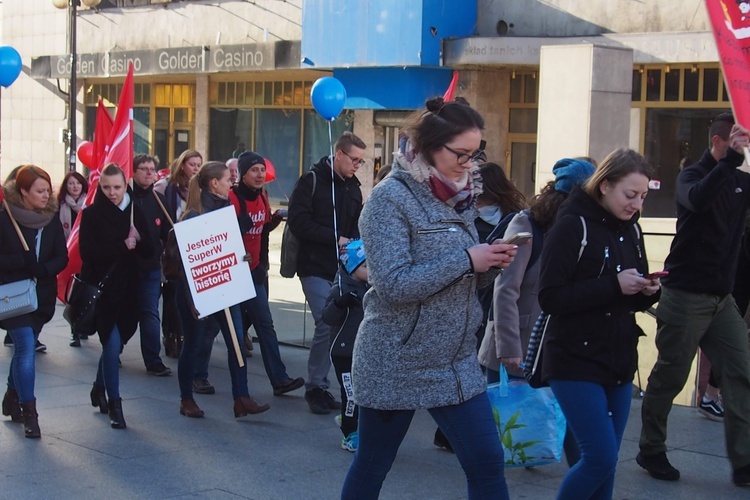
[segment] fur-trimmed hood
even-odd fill
[[[11,180],[6,182],[3,186],[4,197],[10,205],[23,209],[25,209],[20,192],[16,187],[15,180]],[[47,217],[54,215],[58,209],[58,204],[57,199],[51,192],[46,206],[40,210],[34,210],[34,212]]]

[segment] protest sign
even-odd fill
[[[201,318],[255,297],[256,294],[249,266],[243,259],[245,251],[236,215],[233,207],[229,206],[175,224],[174,229],[187,281],[195,307]]]

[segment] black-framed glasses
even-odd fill
[[[480,149],[476,151],[471,154],[464,153],[460,153],[454,150],[447,145],[443,145],[443,147],[452,153],[457,156],[457,162],[459,165],[463,165],[470,161],[480,159],[484,155],[484,151]]]
[[[362,166],[365,164],[365,160],[353,157],[346,152],[342,150],[340,151],[344,154],[355,164]]]

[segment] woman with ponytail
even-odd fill
[[[261,404],[249,395],[247,380],[247,365],[239,366],[231,336],[232,332],[224,310],[199,319],[199,313],[195,308],[183,273],[177,284],[177,306],[184,331],[184,340],[178,363],[178,378],[181,398],[180,413],[188,417],[195,418],[203,417],[204,413],[198,406],[193,397],[193,378],[197,354],[205,336],[214,335],[214,320],[219,326],[228,349],[228,362],[232,385],[232,393],[234,400],[234,413],[236,418],[264,412],[271,407],[267,404]],[[199,172],[190,180],[188,197],[184,213],[181,220],[189,219],[230,205],[229,193],[232,186],[229,169],[223,162],[210,161],[201,166]],[[240,304],[229,307],[230,314],[238,344],[244,343]],[[172,231],[170,239],[175,237]]]

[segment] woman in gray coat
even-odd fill
[[[467,477],[469,498],[508,498],[503,469],[503,454],[476,354],[475,333],[483,315],[475,290],[490,283],[502,268],[508,266],[517,250],[514,245],[480,243],[474,223],[477,213],[474,200],[481,191],[481,178],[476,160],[484,123],[482,117],[465,103],[437,98],[427,101],[427,109],[415,113],[407,130],[408,142],[396,157],[391,174],[374,189],[360,216],[360,230],[368,261],[369,280],[372,286],[364,299],[365,314],[355,342],[352,373],[354,399],[360,407],[359,447],[343,487],[342,499],[376,498],[417,409],[427,409],[450,441]]]

